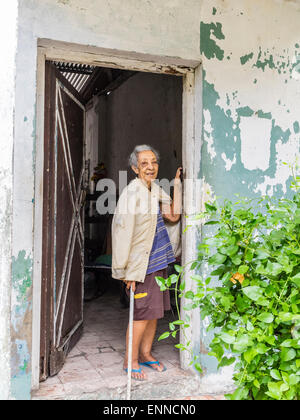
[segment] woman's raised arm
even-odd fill
[[[162,212],[163,218],[170,222],[176,223],[180,220],[182,208],[182,185],[180,177],[182,169],[181,167],[177,169],[177,170],[174,182],[174,195],[173,200],[171,204],[162,203]]]

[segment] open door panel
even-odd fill
[[[83,289],[84,267],[84,214],[83,207],[85,196],[84,184],[85,132],[85,108],[78,93],[50,62],[46,62],[45,87],[45,132],[44,155],[43,246],[42,271],[41,343],[40,357],[41,361],[41,372],[40,379],[45,380],[48,376],[52,376],[59,372],[63,365],[68,352],[80,337],[83,326]]]

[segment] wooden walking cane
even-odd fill
[[[128,347],[128,372],[127,393],[127,400],[131,400],[131,387],[132,359],[132,351],[133,331],[133,325],[134,305],[134,293],[131,284],[130,291],[130,300],[129,321],[129,326]]]

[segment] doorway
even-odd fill
[[[47,256],[46,265],[52,274],[52,283],[59,292],[55,297],[52,290],[50,304],[48,299],[46,314],[55,320],[50,329],[42,322],[41,338],[48,335],[48,343],[52,349],[45,358],[42,346],[39,353],[44,367],[42,379],[53,375],[61,369],[70,350],[82,335],[84,314],[83,295],[87,296],[87,290],[90,286],[90,295],[87,304],[92,308],[103,296],[117,292],[118,298],[122,297],[111,279],[109,291],[98,278],[106,277],[103,259],[109,258],[109,220],[94,220],[95,185],[93,183],[101,173],[115,179],[118,170],[127,168],[126,160],[134,145],[148,143],[161,150],[165,144],[167,153],[162,153],[162,167],[164,172],[159,176],[171,179],[174,175],[172,169],[181,164],[182,77],[159,74],[143,73],[131,69],[127,70],[81,64],[83,74],[88,83],[74,76],[76,63],[51,62],[52,75],[56,88],[45,77],[45,131],[50,132],[57,142],[50,157],[54,163],[56,178],[52,179],[52,188],[55,192],[53,214],[48,214],[48,222],[43,224],[43,228],[49,231],[49,226],[54,223],[50,230],[52,237],[42,241],[43,246],[50,246],[51,252],[42,251]],[[162,113],[158,106],[149,108],[157,112],[156,116],[150,113],[146,99],[152,95],[156,104],[160,103],[157,87],[164,78],[174,84],[179,100],[177,110]],[[154,135],[149,128],[157,130],[159,125],[163,126],[162,130],[179,133],[178,138],[159,142],[158,147],[150,140],[145,141],[144,137],[161,139],[164,135]],[[51,111],[58,120],[52,127],[47,116],[47,91],[51,93],[59,105],[56,111]],[[75,136],[76,148],[69,144],[58,146],[61,141],[60,136],[71,130],[83,133],[82,139]],[[50,245],[58,240],[60,234],[62,239],[64,250],[54,264],[54,255],[59,249]],[[129,95],[136,100],[142,86],[146,87],[146,93],[136,108],[128,99]],[[84,271],[87,259],[86,250],[90,255],[89,262],[102,265],[101,269],[90,267]],[[141,115],[133,122],[137,112],[143,113],[148,123],[142,123]],[[64,203],[63,218],[59,220],[57,209],[62,208],[60,203]],[[163,91],[162,96],[173,107],[174,101]],[[190,112],[191,103],[185,102],[183,106],[183,112]],[[44,195],[51,186],[44,176]],[[63,308],[64,313],[56,312],[52,309],[55,305]],[[77,267],[67,255],[76,255]],[[96,250],[92,245],[103,234]],[[127,140],[129,128],[133,134],[131,138],[132,144]],[[85,184],[85,196],[81,192],[81,184]],[[102,352],[114,346],[99,347]],[[74,161],[74,174],[71,173],[71,161]],[[188,152],[183,147],[184,160]],[[192,193],[186,190],[185,199]],[[185,89],[194,87],[185,83]],[[131,116],[126,119],[124,115],[131,112]],[[71,149],[78,150],[73,157]],[[172,127],[172,122],[177,123],[177,128]],[[46,146],[44,156],[49,156]],[[128,126],[122,126],[122,121],[127,122]],[[85,95],[82,95],[82,87],[85,87]],[[63,199],[69,196],[69,204]],[[65,195],[59,196],[58,191],[62,191]],[[45,306],[42,299],[42,307],[45,313]],[[65,156],[60,161],[55,158]],[[89,243],[84,247],[87,238]],[[136,141],[142,137],[144,141]],[[45,67],[47,72],[48,61]]]

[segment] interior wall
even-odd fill
[[[86,160],[90,161],[89,168],[89,180],[90,190],[92,189],[91,185],[92,183],[91,178],[93,174],[93,171],[96,166],[98,162],[99,136],[100,135],[99,130],[99,98],[95,96],[95,97],[91,99],[87,105],[86,110]]]
[[[143,144],[148,144],[154,147],[160,154],[159,180],[165,178],[172,180],[175,176],[177,167],[181,165],[182,145],[182,77],[145,73],[137,73],[107,96],[105,155],[104,159],[108,172],[108,177],[113,179],[118,185],[119,177],[119,171],[128,171],[128,180],[133,179],[135,175],[128,165],[128,157],[136,145]]]

